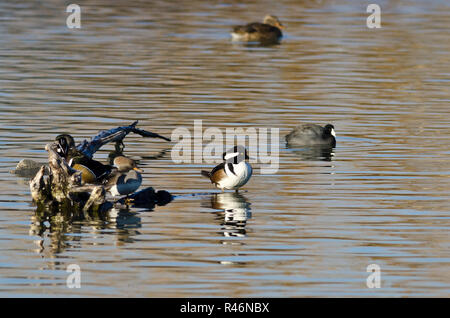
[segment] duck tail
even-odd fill
[[[205,177],[210,178],[210,172],[203,170],[201,171],[201,175]]]

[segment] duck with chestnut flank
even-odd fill
[[[242,146],[235,146],[235,147],[224,153],[222,157],[224,161],[210,171],[201,170],[202,175],[210,179],[213,184],[223,192],[225,189],[238,191],[240,187],[244,186],[248,182],[252,175],[252,166],[245,160],[249,158],[246,148]]]

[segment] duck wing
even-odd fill
[[[271,25],[258,22],[254,22],[246,25],[236,26],[233,28],[233,32],[238,33],[256,33],[256,32],[260,33],[264,33],[273,32],[276,27],[271,26]]]
[[[217,171],[224,170],[225,164],[225,162],[223,162],[221,163],[215,167],[210,171],[203,170],[201,171],[201,175],[202,175],[209,178],[213,178],[213,177]]]
[[[215,167],[214,167],[210,173],[211,176],[215,174],[217,171],[222,170],[223,170],[225,166],[225,162],[223,162],[221,163]]]

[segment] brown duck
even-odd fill
[[[113,196],[128,195],[136,191],[140,187],[142,180],[141,169],[137,168],[135,161],[129,158],[122,156],[118,156],[113,160],[114,168],[111,173],[106,182],[105,187]]]
[[[232,40],[236,41],[251,42],[271,43],[275,43],[279,42],[282,37],[281,29],[284,28],[276,16],[268,15],[264,18],[263,23],[257,22],[250,23],[246,25],[235,26],[231,32]]]

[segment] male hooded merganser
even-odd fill
[[[215,186],[223,191],[226,189],[238,191],[238,189],[247,183],[252,174],[252,166],[244,160],[249,159],[246,148],[242,146],[235,146],[235,147],[224,153],[223,158],[224,162],[218,165],[209,172],[204,170],[200,171],[203,176],[208,177]]]
[[[102,180],[111,172],[112,166],[103,164],[100,162],[87,157],[82,153],[78,151],[75,145],[74,139],[71,135],[65,134],[61,134],[56,137],[55,140],[57,144],[57,151],[61,157],[65,159],[71,167],[82,172],[82,180],[87,183],[94,183]]]
[[[276,16],[268,15],[264,18],[263,23],[257,22],[250,23],[246,25],[239,26],[235,26],[231,33],[232,39],[237,41],[252,42],[278,42],[282,37],[282,31],[280,30],[284,28]]]
[[[294,130],[285,137],[286,141],[289,146],[310,146],[319,145],[332,147],[336,147],[336,136],[333,124],[332,126],[330,123],[323,127],[319,125],[313,124],[302,124],[293,129]]]
[[[105,182],[105,188],[114,196],[125,195],[127,196],[132,193],[136,191],[141,185],[142,181],[141,169],[137,168],[135,161],[129,158],[122,156],[118,156],[113,160],[114,167],[111,173]]]

